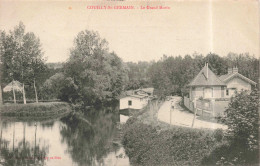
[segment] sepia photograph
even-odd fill
[[[260,0],[150,0],[24,0],[0,0],[0,166],[259,166],[259,129],[260,51]]]

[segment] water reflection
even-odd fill
[[[116,126],[119,121],[119,115],[114,113],[108,113],[105,111],[91,111],[87,114],[83,115],[70,115],[60,119],[61,120],[53,120],[37,122],[24,122],[8,121],[1,119],[0,124],[0,165],[62,165],[66,166],[77,165],[81,166],[90,165],[129,165],[129,160],[125,155],[123,147],[118,144],[120,133]]]
[[[42,146],[41,148],[37,142],[37,125],[34,126],[35,129],[33,133],[34,133],[34,142],[32,141],[30,142],[26,140],[26,124],[23,124],[23,138],[18,141],[16,132],[16,128],[15,124],[12,126],[6,124],[8,123],[4,122],[1,126],[0,144],[0,148],[1,156],[0,158],[2,163],[4,163],[4,165],[44,165],[44,159],[46,155],[46,151],[48,150],[48,146]],[[3,132],[6,129],[11,130],[12,140],[9,140],[4,137]],[[13,128],[13,130],[9,129]]]
[[[67,143],[68,147],[68,152],[72,155],[72,159],[80,165],[105,165],[105,158],[109,153],[114,152],[116,155],[120,148],[120,147],[113,143],[116,138],[117,134],[119,134],[115,124],[118,122],[118,115],[110,113],[100,112],[94,114],[92,113],[82,116],[82,118],[78,118],[75,116],[64,118],[61,120],[66,124],[61,130],[61,134],[63,137],[63,141]]]

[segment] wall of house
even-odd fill
[[[228,93],[228,96],[226,91],[226,97],[232,97],[235,93],[235,91],[239,91],[238,92],[242,90],[242,89],[245,90],[251,90],[251,84],[238,77],[234,77],[234,78],[230,80],[227,83],[226,81]]]
[[[204,98],[222,98],[221,92],[222,94],[221,87],[219,86],[215,86],[217,87],[199,87],[191,88],[190,91],[190,95],[192,100],[196,97],[197,99],[201,97]],[[225,97],[225,96],[226,95],[222,96]]]
[[[241,91],[242,89],[247,90],[251,90],[251,84],[238,77],[234,77],[234,78],[230,80],[225,84],[227,84],[227,88],[235,88],[238,90],[236,91]]]
[[[193,87],[195,88],[191,88],[191,98],[190,96],[191,100],[192,100],[196,98],[204,97],[203,96],[203,88],[201,87]]]
[[[148,100],[145,98],[140,98],[130,97],[131,96],[120,99],[120,109],[141,109],[148,104]],[[129,101],[132,101],[132,104],[130,105],[129,106]]]
[[[211,98],[222,98],[221,92],[222,94],[221,89],[221,87],[212,87],[214,88],[213,93],[213,97]],[[223,97],[224,97],[224,96],[223,95]]]

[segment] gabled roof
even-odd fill
[[[22,86],[22,84],[18,81],[14,81],[10,82],[7,86],[6,84],[5,88],[3,88],[3,91],[6,92],[12,91],[14,88],[15,91],[19,91],[22,92],[23,91]]]
[[[237,72],[236,73],[232,73],[220,76],[219,78],[224,82],[226,83],[227,82],[231,79],[235,77],[238,77],[253,85],[256,85],[257,83],[249,79],[241,74]]]
[[[135,92],[139,92],[140,91],[146,93],[151,93],[152,94],[154,90],[154,88],[141,88],[143,89],[139,89],[135,90]]]
[[[128,98],[139,98],[140,99],[148,97],[147,95],[129,95],[131,96],[126,96],[121,98],[121,99]]]
[[[226,84],[219,79],[209,68],[205,65],[201,70],[198,75],[194,78],[188,86],[226,86]],[[207,69],[208,71],[208,79],[207,76]]]

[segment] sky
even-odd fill
[[[26,32],[33,32],[40,38],[45,57],[47,58],[47,62],[63,62],[67,60],[69,56],[69,51],[73,46],[73,41],[79,32],[87,29],[96,31],[100,34],[101,38],[105,38],[109,44],[109,50],[115,52],[124,61],[145,61],[158,60],[165,54],[169,56],[174,56],[198,53],[205,55],[210,52],[214,52],[222,56],[226,56],[229,52],[242,53],[247,52],[259,58],[259,5],[257,0],[192,0],[184,1],[180,0],[170,1],[159,1],[151,2],[146,0],[142,2],[132,1],[100,1],[96,2],[86,1],[83,2],[75,1],[10,1],[0,0],[0,30],[10,31],[21,21],[25,24]],[[87,8],[93,6],[134,6],[134,9],[128,10],[113,9],[107,10],[102,9],[96,10]],[[141,6],[145,7],[149,6],[152,7],[161,6],[168,7],[171,9],[141,9]]]

